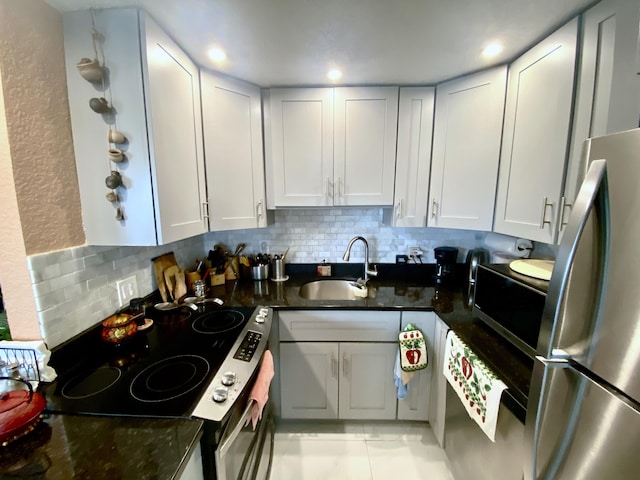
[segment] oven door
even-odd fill
[[[267,480],[269,477],[273,452],[273,446],[274,426],[271,403],[269,402],[265,405],[262,418],[258,423],[254,432],[250,419],[252,404],[251,400],[240,415],[232,414],[224,429],[215,452],[215,460],[217,480]],[[248,419],[249,423],[245,426]]]

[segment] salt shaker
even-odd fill
[[[205,285],[203,281],[201,280],[196,280],[193,284],[195,296],[198,297],[204,297],[206,292],[205,291]]]

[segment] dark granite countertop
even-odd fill
[[[158,419],[123,417],[103,417],[64,415],[49,415],[27,435],[2,448],[0,455],[0,479],[33,478],[53,480],[84,479],[98,480],[127,479],[135,480],[148,479],[170,479],[179,478],[193,448],[201,436],[202,421],[186,419]]]
[[[190,451],[201,435],[202,422],[197,420],[59,415],[49,415],[33,432],[3,449],[0,459],[0,479],[29,477],[52,479],[84,478],[157,479],[171,479],[179,476]],[[412,265],[398,266],[380,264],[378,277],[370,279],[368,298],[348,301],[312,301],[303,299],[298,293],[300,286],[309,281],[319,279],[308,266],[287,265],[290,278],[285,282],[241,280],[210,288],[208,296],[221,298],[227,306],[250,306],[265,305],[280,309],[354,309],[435,311],[508,386],[502,400],[519,418],[524,419],[532,361],[481,322],[472,317],[461,265],[457,284],[445,286],[434,284],[434,265]],[[355,278],[363,267],[359,264],[334,265],[334,278]]]
[[[480,320],[474,319],[469,305],[465,274],[462,264],[456,276],[458,281],[451,285],[437,285],[434,281],[434,265],[410,265],[400,266],[386,264],[378,266],[379,275],[370,279],[368,297],[363,299],[340,301],[313,301],[302,298],[298,293],[301,286],[306,282],[323,279],[304,266],[287,265],[289,277],[285,282],[242,280],[210,288],[209,296],[219,297],[229,306],[252,306],[263,305],[281,309],[316,309],[320,308],[396,310],[418,310],[435,311],[438,315],[507,385],[504,401],[517,417],[524,421],[533,360],[511,345]],[[362,268],[354,270],[352,266],[334,264],[334,278],[355,278]]]

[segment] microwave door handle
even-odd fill
[[[248,418],[251,414],[252,407],[255,400],[250,399],[240,419],[234,427],[230,434],[223,440],[219,447],[219,454],[222,459],[230,446],[235,440],[244,426]]]
[[[601,243],[603,250],[600,254],[600,261],[605,265],[609,242],[609,224],[610,218],[607,201],[608,195],[608,187],[606,165],[606,160],[593,160],[574,203],[565,232],[561,242],[550,282],[543,312],[538,346],[543,346],[545,351],[540,353],[547,357],[552,355],[553,341],[556,331],[556,320],[560,317],[562,310],[562,300],[565,295],[569,281],[569,277],[576,254],[579,242],[585,229],[591,209],[595,208],[600,216],[598,224]]]

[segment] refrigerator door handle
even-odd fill
[[[552,275],[543,312],[541,327],[538,343],[540,352],[543,356],[548,357],[552,355],[552,349],[555,332],[555,326],[563,308],[563,299],[569,282],[569,278],[580,240],[585,229],[591,209],[595,207],[602,217],[605,231],[601,232],[606,245],[608,232],[609,214],[606,202],[607,194],[607,179],[606,160],[594,160],[591,164],[576,198],[562,241],[559,248]]]

